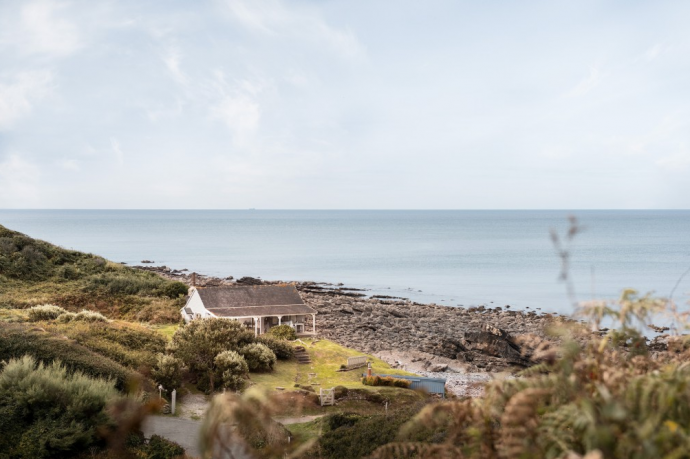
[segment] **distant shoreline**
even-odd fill
[[[517,337],[528,334],[544,338],[545,327],[554,320],[569,320],[552,314],[517,311],[496,307],[465,308],[413,302],[407,299],[367,297],[361,290],[333,284],[310,282],[296,282],[295,284],[306,303],[317,310],[317,334],[348,347],[380,357],[396,367],[402,367],[420,374],[436,374],[447,379],[455,395],[472,395],[478,382],[490,379],[490,374],[524,368],[529,365],[529,351],[522,348]],[[256,278],[220,278],[196,273],[196,287],[274,284],[282,281],[266,281]],[[192,285],[192,273],[160,266],[134,266],[134,268],[154,272],[166,278]]]

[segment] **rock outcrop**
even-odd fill
[[[457,362],[456,369],[465,372],[489,372],[501,371],[514,367],[524,367],[529,363],[516,339],[521,334],[542,335],[547,324],[553,320],[559,320],[548,314],[527,313],[499,308],[466,308],[414,303],[408,300],[391,300],[353,296],[346,290],[308,283],[299,283],[297,287],[306,303],[317,310],[317,330],[320,335],[346,346],[370,353],[395,350],[416,351],[428,356],[435,356]],[[424,371],[431,372],[452,371],[440,364],[433,363],[433,368],[429,365]]]

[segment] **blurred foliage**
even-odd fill
[[[70,457],[93,446],[104,445],[97,430],[112,422],[105,410],[106,404],[117,395],[113,381],[89,377],[78,371],[70,372],[57,361],[47,365],[37,362],[33,357],[26,356],[10,360],[0,374],[0,457],[13,458],[37,458]]]

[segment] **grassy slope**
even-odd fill
[[[366,372],[366,368],[362,368],[345,372],[337,372],[341,365],[346,363],[348,357],[359,356],[367,356],[372,362],[373,372],[378,373],[412,375],[412,373],[390,368],[390,366],[381,360],[367,354],[350,349],[328,340],[313,340],[307,339],[305,347],[312,360],[312,365],[299,365],[296,360],[278,362],[274,372],[268,373],[251,374],[251,380],[255,385],[269,389],[283,387],[287,390],[295,389],[295,384],[302,386],[313,385],[314,389],[341,386],[349,388],[369,388],[361,384],[361,373]],[[316,373],[315,377],[310,377],[309,373]]]
[[[171,282],[152,273],[135,270],[93,255],[64,249],[4,228],[0,224],[0,335],[6,346],[0,353],[7,358],[18,352],[34,351],[39,356],[69,360],[72,366],[94,374],[109,374],[123,382],[128,372],[140,370],[145,374],[178,327],[180,300],[168,297]],[[306,340],[306,347],[312,359],[312,365],[299,365],[295,360],[278,362],[273,373],[251,374],[251,383],[272,390],[282,386],[288,391],[298,390],[295,385],[312,386],[315,390],[337,386],[356,388],[375,393],[400,405],[420,400],[420,395],[406,389],[369,387],[361,385],[360,376],[365,368],[344,372],[336,372],[349,356],[367,355],[326,340]],[[113,320],[109,324],[59,323],[53,321],[30,323],[25,308],[46,303],[56,304],[71,310],[90,309],[102,312]],[[380,411],[383,406],[357,400],[348,400],[319,411],[352,410],[359,412]],[[389,368],[383,361],[370,357],[375,373],[410,374]],[[21,334],[32,337],[22,344]]]
[[[98,256],[61,248],[47,242],[34,239],[0,225],[0,308],[25,308],[39,304],[56,304],[74,311],[82,309],[96,310],[112,318],[161,323],[177,322],[182,301],[177,295],[186,291],[185,286],[162,278],[153,273],[141,271],[108,261]]]

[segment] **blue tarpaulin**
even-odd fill
[[[432,394],[441,394],[445,399],[445,387],[446,379],[442,378],[431,378],[419,376],[387,375],[389,374],[378,374],[375,376],[385,377],[389,376],[395,378],[408,380],[412,382],[410,389],[422,389]]]

